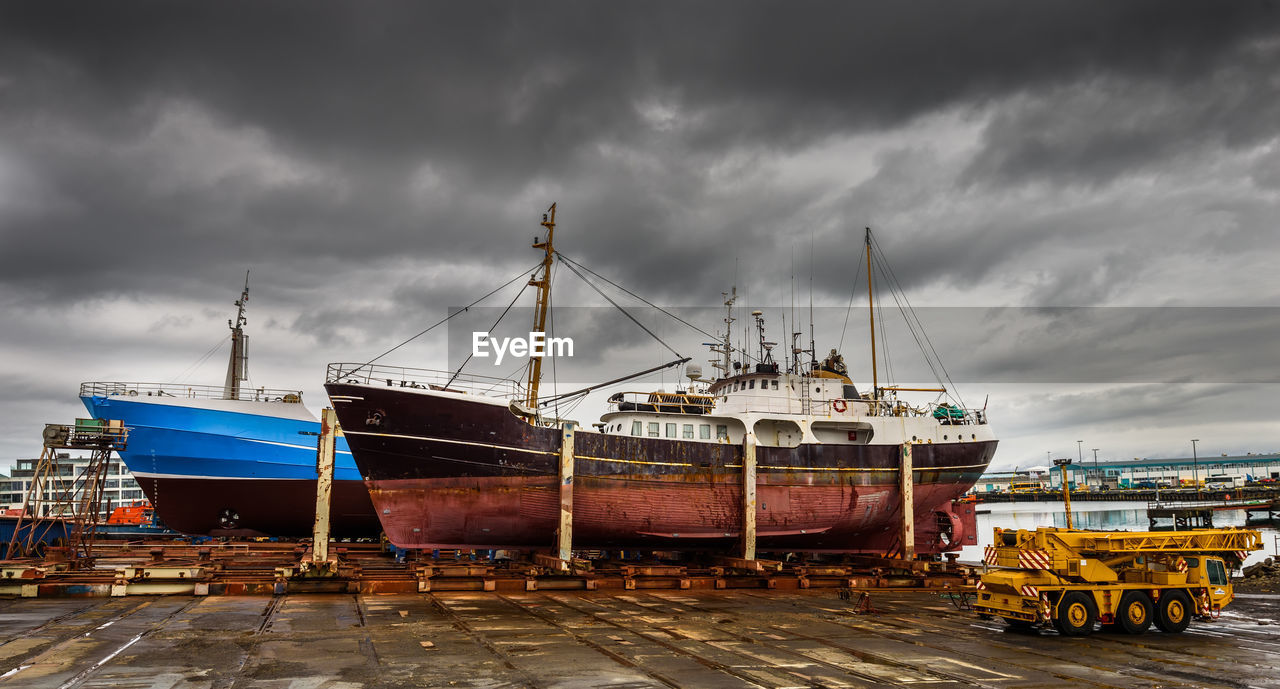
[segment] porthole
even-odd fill
[[[944,434],[943,439],[946,440],[948,439],[948,436]]]

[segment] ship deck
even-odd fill
[[[1280,685],[1280,630],[1275,625],[1280,596],[1243,596],[1214,624],[1195,624],[1183,635],[1148,634],[1140,637],[1104,634],[1066,640],[1053,633],[1016,633],[957,609],[934,592],[874,592],[871,612],[862,612],[831,589],[789,591],[681,590],[391,594],[295,594],[263,596],[0,599],[0,685],[32,688],[307,687],[835,687],[857,686],[990,687],[1232,687]]]

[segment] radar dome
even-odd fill
[[[686,366],[685,370],[685,374],[689,379],[694,380],[700,379],[702,375],[702,368],[700,364],[692,363]]]

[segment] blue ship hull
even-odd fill
[[[120,420],[130,429],[127,450],[119,453],[165,524],[184,534],[224,536],[310,536],[315,512],[317,422],[301,404],[120,395],[83,395],[82,402],[95,418]],[[337,438],[331,530],[334,536],[376,537],[380,528],[365,487],[344,438]]]

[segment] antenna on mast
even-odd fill
[[[810,232],[811,254],[810,279],[809,301],[810,331],[810,346],[809,351],[811,358],[811,368],[816,368],[818,363],[816,356],[813,298],[814,262],[814,255],[813,236]]]
[[[548,230],[544,241],[536,238],[532,248],[545,250],[541,276],[529,279],[528,285],[538,287],[535,314],[534,332],[541,333],[545,332],[546,318],[550,294],[551,265],[554,256],[553,239],[555,220],[556,205],[554,202],[542,218],[541,226]],[[528,379],[526,405],[531,409],[537,409],[539,382],[540,384],[542,357],[531,353]]]
[[[722,293],[723,303],[726,308],[726,314],[724,319],[725,329],[724,340],[710,348],[713,353],[719,354],[721,358],[710,360],[712,367],[720,371],[722,377],[730,377],[732,346],[731,341],[733,317],[733,306],[737,298],[736,285],[731,288],[731,293]]]
[[[874,323],[875,318],[874,307],[872,271],[872,257],[871,230],[867,226],[865,236],[868,276],[868,292],[869,314],[873,383],[872,394],[872,400],[879,400],[878,375],[876,365],[875,332]]]
[[[234,319],[227,322],[231,331],[231,339],[232,345],[224,387],[224,399],[239,399],[241,382],[247,380],[247,337],[244,333],[243,327],[247,322],[245,315],[245,309],[249,296],[249,270],[247,270],[244,288],[240,297],[234,304],[237,308],[237,313]]]
[[[799,356],[801,352],[797,345],[798,337],[802,334],[797,330],[796,315],[795,288],[795,276],[794,243],[791,248],[791,277],[790,281],[791,293],[791,330],[787,332],[790,336],[791,362],[791,373],[800,374],[800,369]]]

